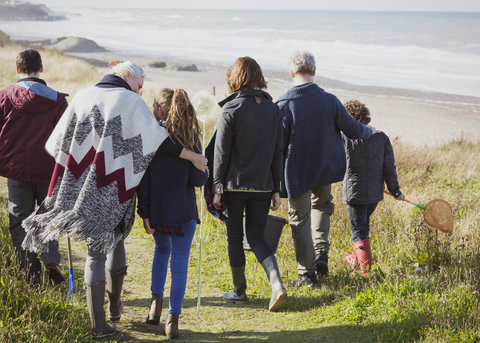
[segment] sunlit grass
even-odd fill
[[[436,198],[447,200],[453,208],[455,228],[451,234],[445,234],[424,224],[421,211],[405,202],[398,202],[389,197],[379,204],[372,218],[370,234],[374,265],[370,276],[364,279],[359,272],[353,272],[343,260],[343,254],[353,246],[346,207],[341,203],[341,184],[333,186],[335,212],[331,219],[330,275],[319,279],[321,287],[315,290],[290,288],[298,278],[290,226],[285,226],[276,256],[289,296],[285,308],[279,313],[271,314],[267,312],[270,295],[270,287],[262,267],[251,252],[246,252],[249,305],[233,307],[223,304],[225,311],[213,312],[214,306],[202,309],[203,316],[187,335],[195,332],[216,331],[216,335],[198,340],[221,341],[231,337],[253,341],[271,339],[279,342],[310,341],[320,328],[325,341],[343,341],[335,333],[357,335],[350,341],[409,342],[479,342],[480,235],[480,145],[461,139],[436,147],[413,147],[393,140],[400,185],[409,200],[425,203]],[[67,301],[68,284],[52,287],[43,279],[38,289],[29,289],[24,276],[17,271],[9,234],[5,179],[0,179],[0,194],[3,198],[0,205],[0,341],[5,342],[89,342],[89,321],[79,274],[72,302]],[[152,243],[141,227],[141,220],[137,219],[129,241],[135,252],[128,255],[130,292],[123,297],[131,303],[121,331],[127,335],[113,338],[119,342],[159,340],[154,334],[147,340],[139,339],[140,333],[151,329],[140,325],[147,313],[135,314],[133,302],[148,302],[149,292],[148,277]],[[233,289],[228,261],[226,231],[223,223],[207,215],[203,231],[202,281],[218,297]],[[72,95],[79,89],[96,83],[101,77],[95,69],[82,62],[55,52],[42,52],[47,69],[43,76],[51,86]],[[0,48],[0,87],[15,82],[17,77],[11,64],[19,48]],[[198,270],[200,237],[198,226],[192,247],[189,278],[195,278]],[[287,206],[285,200],[276,215],[287,218]],[[144,96],[150,106],[154,91],[147,89]],[[186,301],[194,301],[194,292],[190,288]],[[206,132],[208,138],[212,128],[211,122]],[[193,321],[191,311],[184,314]],[[52,68],[58,71],[47,75]]]
[[[94,85],[100,81],[102,76],[95,68],[84,61],[64,54],[54,50],[40,50],[45,71],[39,76],[46,81],[47,85],[60,92],[69,94],[69,100],[73,97],[78,90]],[[24,47],[14,45],[0,48],[0,90],[11,84],[15,84],[18,79],[16,72],[15,57]]]

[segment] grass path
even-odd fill
[[[246,254],[247,293],[251,300],[250,304],[239,306],[221,302],[222,294],[232,289],[224,225],[207,215],[204,230],[201,318],[197,318],[197,295],[199,244],[199,230],[194,238],[190,262],[190,273],[183,310],[180,320],[181,341],[204,342],[260,342],[264,341],[291,342],[480,342],[480,314],[479,224],[480,220],[479,185],[479,145],[459,141],[440,147],[414,151],[408,147],[397,146],[398,163],[410,198],[423,200],[444,198],[453,206],[456,229],[447,236],[422,224],[420,211],[386,198],[373,215],[371,235],[375,268],[368,279],[349,269],[342,258],[344,251],[351,248],[351,234],[345,207],[341,202],[341,186],[336,184],[333,190],[336,209],[332,219],[330,262],[331,276],[320,280],[322,286],[316,290],[296,289],[288,286],[298,279],[292,239],[288,224],[284,229],[277,254],[280,272],[289,294],[286,305],[279,313],[272,313],[267,310],[270,294],[270,287],[262,268],[251,252]],[[73,242],[76,283],[72,306],[65,305],[68,285],[64,284],[55,289],[49,288],[25,300],[17,277],[8,276],[9,285],[19,285],[19,292],[2,292],[15,295],[18,299],[0,298],[0,305],[22,310],[12,321],[0,310],[0,328],[7,321],[5,337],[19,337],[18,332],[36,332],[24,342],[45,342],[37,333],[47,336],[53,331],[52,315],[62,319],[58,329],[58,342],[88,342],[89,322],[82,286],[85,257],[85,244]],[[124,287],[125,312],[118,326],[119,331],[109,342],[150,342],[166,340],[162,328],[144,324],[150,299],[150,272],[154,243],[138,222],[126,241],[128,272]],[[66,237],[61,239],[60,245],[63,258],[61,268],[67,273]],[[6,198],[6,180],[0,178],[0,198]],[[285,218],[287,211],[285,202],[276,214]],[[416,266],[428,267],[431,272],[417,273]],[[8,218],[4,207],[2,221],[6,228]],[[45,301],[45,294],[53,299]]]
[[[316,291],[294,291],[288,287],[289,297],[286,306],[281,312],[274,313],[267,310],[270,294],[266,294],[252,300],[249,304],[240,306],[221,302],[222,290],[206,280],[206,275],[202,279],[202,305],[200,309],[200,318],[197,318],[198,252],[199,229],[197,230],[192,251],[187,289],[179,326],[182,337],[177,341],[210,342],[222,342],[226,341],[249,342],[273,341],[280,342],[369,342],[376,341],[373,329],[365,326],[340,326],[333,324],[311,321],[309,310],[304,311],[292,311],[289,305],[296,303],[305,297],[317,298]],[[123,296],[124,310],[121,322],[117,324],[118,332],[110,341],[115,342],[154,342],[167,339],[163,334],[163,325],[168,307],[169,275],[167,279],[161,326],[155,327],[144,323],[150,302],[150,271],[154,245],[153,238],[143,233],[143,228],[135,227],[126,242],[128,273],[125,279]],[[76,279],[74,301],[84,301],[84,293],[81,287],[85,257],[85,243],[72,242],[74,267]],[[65,248],[67,244],[61,244],[62,256],[67,256]]]

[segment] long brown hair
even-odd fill
[[[167,113],[166,122],[166,129],[172,141],[181,145],[187,149],[194,150],[199,147],[199,138],[201,134],[200,127],[197,119],[195,110],[188,97],[188,94],[182,89],[175,89],[163,88],[155,93],[154,100],[155,101],[154,106],[159,106]],[[197,134],[197,140],[194,139]]]
[[[267,89],[267,83],[264,78],[261,67],[258,64],[253,58],[249,57],[242,57],[237,59],[233,65],[229,68],[227,72],[226,79],[229,91],[231,93],[245,88],[251,90],[257,87],[261,89]]]

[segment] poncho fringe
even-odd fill
[[[94,221],[79,215],[75,210],[63,211],[52,211],[43,214],[31,215],[23,221],[23,225],[29,228],[24,242],[29,248],[29,250],[37,253],[49,251],[49,241],[54,240],[58,240],[64,235],[77,241],[86,241],[91,249],[100,251],[106,254],[113,249],[117,245],[119,241],[127,237],[130,231],[126,232],[126,235],[119,232],[106,232],[104,227],[99,225]],[[98,239],[91,239],[93,237]]]

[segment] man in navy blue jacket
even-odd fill
[[[340,101],[335,95],[326,92],[313,82],[316,69],[314,56],[309,51],[296,51],[289,58],[288,65],[295,87],[289,90],[277,100],[283,120],[285,175],[285,184],[283,197],[289,197],[289,222],[292,228],[292,236],[294,241],[300,279],[294,285],[298,287],[306,284],[309,288],[318,287],[317,274],[328,275],[328,264],[330,216],[334,211],[333,198],[331,194],[331,184],[343,180],[346,169],[346,158],[341,135],[341,131],[350,139],[366,139],[374,133],[375,129],[359,123],[349,115]]]

